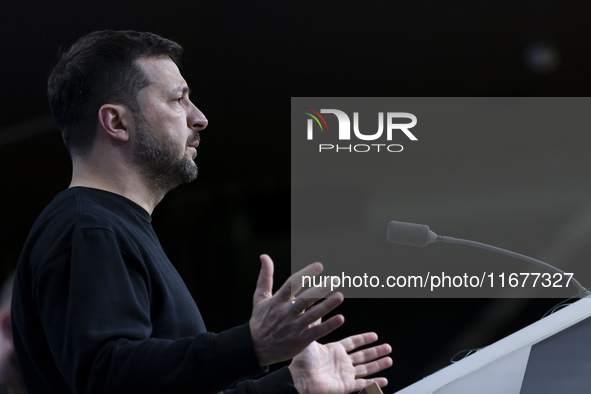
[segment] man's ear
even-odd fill
[[[100,126],[107,135],[112,138],[119,141],[129,141],[129,133],[128,129],[130,122],[129,118],[131,115],[131,111],[126,107],[122,105],[110,104],[105,104],[99,108],[98,115]]]

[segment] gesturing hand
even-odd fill
[[[357,392],[375,381],[382,388],[388,383],[386,378],[362,379],[364,377],[392,366],[392,361],[390,357],[383,357],[391,352],[391,348],[388,344],[384,344],[352,353],[347,354],[358,347],[377,341],[376,333],[366,333],[349,337],[337,342],[322,345],[317,342],[313,342],[303,351],[293,359],[289,367],[296,387],[301,394],[329,394]]]
[[[253,312],[249,323],[255,351],[261,366],[265,366],[290,359],[307,347],[312,342],[326,335],[343,324],[345,318],[341,315],[334,316],[320,324],[312,324],[320,319],[340,304],[343,300],[342,294],[337,293],[319,302],[330,290],[326,288],[313,288],[303,291],[295,301],[292,294],[297,293],[301,288],[301,278],[305,275],[314,276],[320,274],[324,267],[319,263],[311,264],[290,277],[274,295],[272,294],[273,282],[273,263],[269,256],[263,254],[260,259],[262,265],[253,299]]]

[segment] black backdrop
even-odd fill
[[[14,266],[31,223],[49,200],[69,184],[70,162],[49,116],[45,95],[45,79],[60,47],[66,47],[82,34],[103,28],[149,30],[180,42],[186,48],[184,74],[193,90],[192,99],[210,120],[199,149],[200,179],[171,192],[154,213],[154,225],[168,254],[181,273],[197,301],[211,330],[218,331],[248,320],[260,253],[269,253],[276,261],[276,280],[281,283],[289,274],[290,236],[290,191],[289,100],[291,96],[584,96],[590,89],[587,17],[591,6],[585,1],[488,2],[389,1],[259,2],[253,5],[237,1],[122,1],[46,2],[38,1],[6,2],[0,6],[1,33],[0,149],[2,194],[0,234],[0,273],[4,278]],[[458,350],[485,345],[539,318],[555,301],[511,300],[350,300],[338,310],[346,315],[346,324],[329,340],[362,331],[374,330],[394,347],[394,365],[387,373],[391,385],[385,392],[395,391],[447,364],[447,360]],[[556,58],[538,65],[529,51],[539,45]],[[495,325],[479,326],[482,314],[500,311]]]

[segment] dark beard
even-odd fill
[[[133,157],[134,164],[140,169],[141,173],[152,188],[166,192],[182,184],[190,182],[196,179],[198,174],[198,169],[194,162],[185,156],[180,158],[176,157],[175,144],[171,139],[162,137],[161,140],[157,139],[154,132],[149,124],[141,115],[137,116],[134,115],[134,121],[136,125],[137,140],[134,148]]]

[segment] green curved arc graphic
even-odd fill
[[[307,112],[304,113],[312,117],[317,123],[320,127],[322,132],[323,129],[322,124],[320,122],[317,117],[312,114],[311,114]]]

